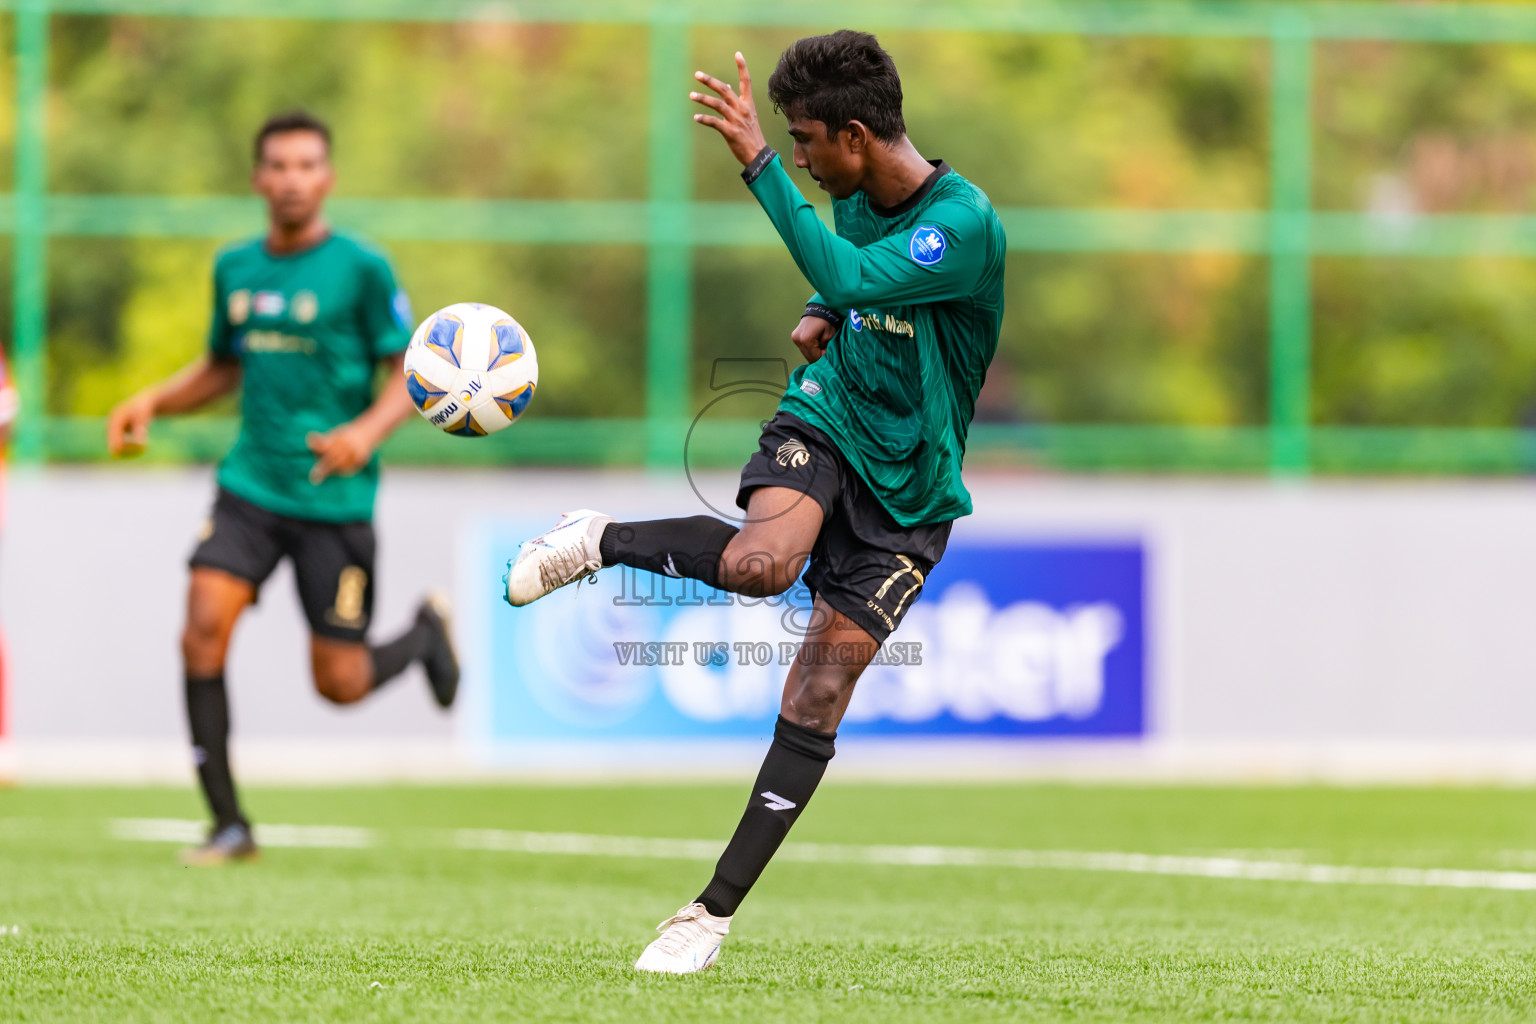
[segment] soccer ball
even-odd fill
[[[407,389],[418,411],[433,426],[455,436],[478,437],[497,432],[512,424],[525,410],[534,395],[538,375],[537,358],[530,336],[509,314],[493,306],[477,303],[457,303],[431,314],[418,326],[405,353],[404,370]]]

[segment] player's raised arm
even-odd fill
[[[745,169],[742,175],[774,225],[804,275],[828,305],[839,310],[864,304],[947,301],[970,294],[985,264],[988,249],[984,217],[967,205],[938,203],[926,211],[924,222],[862,247],[833,233],[790,179],[777,152],[764,141],[751,91],[751,80],[744,57],[736,53],[741,92],[701,71],[694,76],[715,94],[692,92],[689,97],[714,113],[693,115],[697,122],[717,130]],[[889,130],[854,119],[835,126],[812,117],[806,110],[785,108],[797,162],[837,200],[863,191],[873,204],[893,205],[915,192],[934,170],[911,145],[901,124]]]
[[[694,120],[719,132],[739,162],[746,166],[767,144],[760,127],[752,93],[751,77],[743,54],[738,51],[734,56],[738,71],[740,94],[733,90],[730,85],[711,76],[702,70],[695,72],[695,79],[718,95],[712,96],[698,92],[690,92],[690,99],[717,112],[718,116],[706,114],[694,114]]]
[[[939,302],[963,297],[972,291],[986,263],[987,245],[981,216],[969,207],[937,203],[921,225],[861,247],[832,233],[783,170],[778,155],[770,149],[768,162],[748,184],[767,213],[801,271],[830,306],[841,309],[888,302]]]
[[[116,406],[109,416],[107,430],[108,452],[115,457],[138,453],[147,445],[148,427],[157,415],[172,415],[193,411],[236,389],[241,382],[241,365],[236,361],[208,353],[168,380],[147,388]]]

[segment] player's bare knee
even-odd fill
[[[752,597],[768,597],[784,593],[791,587],[805,561],[805,554],[790,551],[768,539],[753,537],[750,531],[742,531],[727,547],[722,555],[720,578],[723,586],[733,592]]]
[[[779,585],[774,572],[750,568],[743,570],[727,570],[721,573],[722,587],[731,592],[749,597],[763,598],[778,595],[788,589],[787,585]]]
[[[790,686],[786,687],[780,713],[787,719],[803,727],[826,732],[834,732],[848,691],[853,685],[856,677],[834,665],[797,672]]]
[[[199,615],[195,612],[189,616],[182,635],[182,653],[185,667],[189,673],[198,676],[215,675],[222,671],[229,640],[229,629],[215,617]]]
[[[342,705],[354,703],[362,699],[371,689],[372,680],[365,674],[331,665],[315,666],[314,680],[315,688],[321,696],[333,703]]]
[[[317,637],[312,641],[311,662],[313,680],[317,692],[331,702],[338,704],[349,704],[362,700],[373,688],[373,670],[372,661],[367,646],[334,642]]]
[[[329,702],[339,705],[345,705],[354,703],[361,698],[361,694],[356,693],[353,689],[341,681],[325,678],[315,680],[316,691]]]

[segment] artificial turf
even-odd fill
[[[657,924],[703,887],[710,864],[695,860],[520,853],[455,847],[454,829],[487,829],[720,839],[735,826],[744,786],[251,789],[246,803],[259,822],[368,827],[375,842],[366,848],[269,848],[262,863],[214,870],[179,867],[173,844],[113,838],[112,818],[198,818],[202,805],[191,790],[30,788],[0,791],[0,1019],[11,1021],[964,1021],[1025,1020],[1508,1021],[1536,1019],[1536,892],[1223,879],[1003,867],[895,866],[775,862],[742,909],[715,970],[682,979],[637,975],[630,966]],[[906,844],[1193,855],[1392,867],[1536,871],[1536,795],[1526,790],[847,785],[830,779],[798,824],[790,843]]]

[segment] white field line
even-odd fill
[[[1336,865],[1238,858],[1110,852],[1032,850],[966,847],[790,843],[781,848],[776,859],[805,863],[923,867],[1001,868],[1155,875],[1318,884],[1536,891],[1536,872]],[[549,855],[715,861],[724,847],[722,840],[678,839],[574,833],[463,829],[448,834],[451,844],[462,849]],[[375,830],[340,826],[256,825],[257,844],[279,847],[362,848],[377,844]],[[114,819],[109,823],[112,836],[125,840],[194,843],[206,838],[206,823],[177,819]]]
[[[1038,869],[1330,884],[1536,891],[1536,872],[1364,867],[1267,860],[1110,852],[1013,850],[963,847],[790,843],[781,848],[776,859],[823,864]],[[724,847],[721,841],[662,839],[569,833],[516,832],[495,830],[459,830],[455,842],[462,848],[540,854],[586,855],[715,861]]]
[[[706,861],[717,860],[725,845],[720,840],[674,839],[571,833],[552,833],[473,829],[461,829],[454,833],[454,843],[458,848],[536,854],[584,855]],[[784,856],[788,847],[780,849],[778,856]]]
[[[376,844],[376,836],[372,829],[340,826],[312,826],[277,824],[259,824],[253,827],[257,845],[276,847],[345,848],[366,848]],[[206,822],[180,819],[112,819],[109,823],[110,834],[117,839],[155,842],[200,843],[207,838],[208,826]]]

